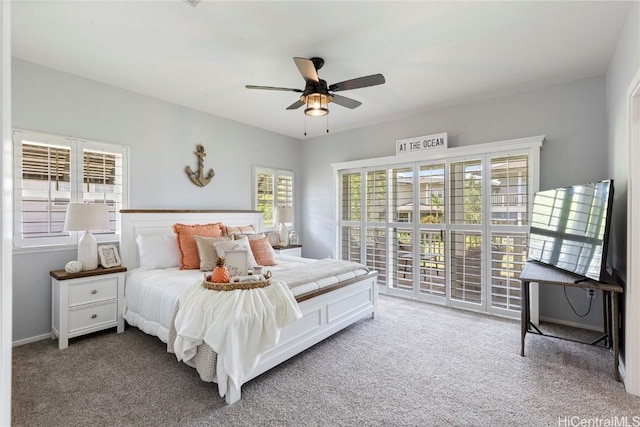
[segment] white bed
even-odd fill
[[[281,255],[276,258],[277,265],[269,268],[276,279],[280,278],[292,284],[290,288],[298,303],[303,316],[283,328],[277,345],[262,354],[256,367],[242,382],[246,382],[351,324],[363,318],[375,315],[377,300],[376,273],[360,269],[349,271],[336,270],[319,280],[298,280],[293,277],[291,266],[296,266],[301,271],[324,268],[329,265],[329,261],[309,260]],[[168,210],[122,210],[122,238],[120,248],[123,265],[128,268],[125,290],[126,319],[128,323],[166,342],[171,342],[170,333],[175,300],[183,289],[203,277],[203,273],[198,270],[180,270],[176,268],[143,271],[138,269],[139,259],[136,238],[139,234],[170,234],[172,225],[176,223],[189,224],[200,224],[220,222],[228,226],[241,226],[252,225],[256,231],[262,230],[262,214],[255,211],[190,211]],[[232,381],[227,381],[225,399],[229,405],[239,400],[241,384],[236,387]]]

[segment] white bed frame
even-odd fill
[[[342,283],[341,287],[333,286],[313,294],[297,298],[304,317],[287,325],[281,332],[279,344],[263,354],[256,368],[245,382],[250,380],[359,320],[369,316],[375,317],[377,305],[377,273],[373,272]],[[151,210],[122,210],[122,236],[120,246],[122,264],[130,270],[139,265],[136,237],[141,234],[173,233],[171,227],[174,223],[197,224],[220,222],[229,226],[238,226],[253,225],[257,232],[262,230],[262,213],[255,211]],[[237,387],[229,380],[225,399],[228,404],[232,404],[241,399],[241,385]]]

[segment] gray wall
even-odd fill
[[[608,125],[608,169],[610,174],[615,180],[615,192],[611,246],[612,264],[623,279],[626,278],[627,188],[628,164],[628,141],[627,92],[634,76],[640,71],[640,2],[634,2],[606,77]]]
[[[546,189],[609,178],[605,98],[605,76],[599,76],[517,95],[457,106],[365,128],[320,137],[303,141],[302,164],[305,172],[303,178],[303,226],[301,239],[304,244],[304,255],[310,257],[323,257],[333,253],[335,237],[333,177],[330,163],[395,155],[395,140],[447,131],[450,147],[455,147],[539,135],[547,135],[541,153],[541,168],[540,189]],[[589,316],[583,319],[576,317],[566,303],[561,287],[550,286],[541,291],[540,304],[542,317],[595,326],[602,324],[602,303],[600,294]],[[573,289],[568,294],[578,310],[585,309],[588,302],[584,291]]]
[[[14,59],[13,64],[13,127],[107,142],[123,144],[130,147],[130,208],[252,209],[252,166],[257,165],[291,170],[301,177],[299,140],[287,137],[85,79]],[[75,250],[25,254],[18,250],[13,257],[14,306],[13,340],[16,341],[48,333],[51,329],[51,289],[49,271],[62,268],[67,261],[75,258]],[[194,154],[197,143],[202,143],[206,150],[205,169],[214,168],[216,175],[207,187],[198,187],[191,183],[184,171],[186,165],[197,168],[197,158]],[[300,200],[302,188],[298,185],[295,189],[295,197]]]
[[[640,72],[640,3],[635,1],[630,12],[608,72],[606,82],[607,88],[608,138],[608,168],[616,183],[610,250],[612,265],[625,282],[627,270],[626,260],[627,252],[627,182],[629,162],[628,109],[627,111],[628,91],[636,74]],[[621,311],[623,318],[622,324],[626,326],[626,310],[637,310],[637,307],[626,307],[627,298],[622,297]],[[627,292],[633,286],[637,287],[639,283],[625,283]],[[622,334],[622,346],[624,350],[624,334]],[[640,328],[640,325],[633,325],[636,331]],[[623,360],[627,358],[623,350]]]

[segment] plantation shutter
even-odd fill
[[[521,301],[520,285],[519,276],[527,260],[527,253],[528,241],[527,236],[529,221],[529,195],[530,191],[529,178],[529,155],[498,156],[491,158],[491,193],[490,200],[491,222],[490,277],[491,307],[509,310],[519,310]]]
[[[362,175],[360,172],[352,173],[345,172],[340,175],[340,215],[342,226],[340,230],[341,259],[356,262],[362,262],[362,256],[361,251],[362,245],[362,236],[360,222],[362,218],[362,195],[361,191]]]
[[[278,185],[278,189],[277,206],[283,207],[293,207],[293,177],[290,175],[278,175],[277,178]]]
[[[33,142],[24,142],[21,146],[21,165],[20,196],[21,220],[19,234],[20,239],[26,244],[48,244],[71,243],[69,239],[69,233],[63,230],[67,207],[71,200],[71,150],[69,145],[64,146],[65,141],[56,141],[57,145]]]
[[[257,173],[257,204],[256,209],[264,214],[263,225],[266,227],[274,227],[274,175],[271,173]]]
[[[275,227],[274,217],[275,207],[294,207],[293,193],[294,177],[292,172],[256,167],[255,172],[256,181],[255,186],[256,190],[255,195],[255,209],[263,213],[263,225],[266,229]]]
[[[93,203],[102,203],[106,204],[108,208],[109,224],[109,230],[100,232],[96,231],[94,235],[102,234],[102,235],[119,233],[120,229],[120,225],[118,211],[122,209],[123,195],[123,163],[122,154],[90,150],[91,149],[83,149],[83,186],[82,190],[84,202]]]
[[[371,269],[379,271],[378,280],[378,284],[383,285],[387,283],[387,252],[388,241],[387,237],[388,197],[388,172],[386,168],[384,169],[371,170],[366,172],[366,214],[365,257],[364,264]]]

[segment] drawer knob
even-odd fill
[[[94,289],[94,290],[91,291],[91,293],[95,295],[95,293],[96,295],[98,291]]]
[[[97,318],[97,314],[94,314],[90,317],[93,319]]]

